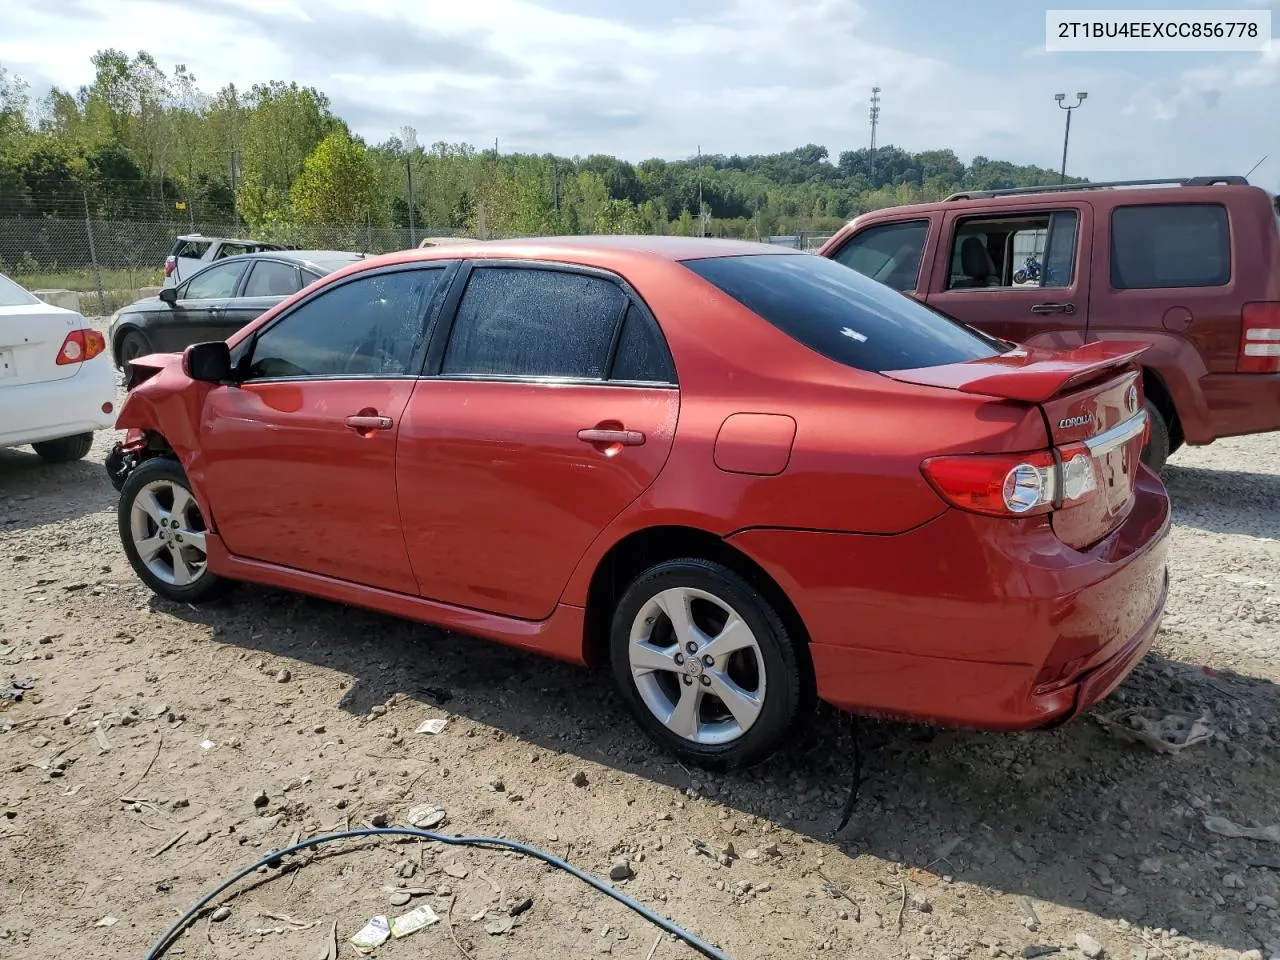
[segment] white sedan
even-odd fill
[[[8,278],[0,274],[0,447],[30,444],[41,458],[53,464],[81,459],[90,451],[94,431],[115,425],[116,380],[102,333],[90,327],[81,314],[44,303]]]

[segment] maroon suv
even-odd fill
[[[1203,445],[1223,437],[1280,430],[1280,201],[1238,176],[1053,186],[956,193],[943,202],[887,208],[858,217],[827,242],[819,252],[990,334],[1023,344],[1071,347],[1095,340],[1144,340],[1153,345],[1142,357],[1145,392],[1152,427],[1144,459],[1156,471],[1181,444]]]

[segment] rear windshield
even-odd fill
[[[829,359],[862,370],[874,372],[925,367],[988,358],[1002,352],[993,342],[886,286],[836,262],[816,255],[767,254],[684,261],[684,265],[797,341]]]
[[[25,306],[40,303],[40,300],[13,281],[0,274],[0,307],[19,306]]]

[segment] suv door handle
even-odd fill
[[[358,431],[369,431],[390,429],[393,425],[392,418],[376,415],[354,415],[345,418],[345,425]]]
[[[1074,304],[1068,303],[1063,304],[1053,303],[1034,304],[1030,309],[1032,313],[1039,314],[1074,314],[1075,310]]]
[[[639,431],[619,429],[586,428],[578,431],[577,435],[578,439],[584,442],[595,444],[634,446],[644,445],[645,439],[645,434]]]

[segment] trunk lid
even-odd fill
[[[69,332],[87,326],[78,313],[40,302],[10,306],[0,306],[0,386],[17,386],[70,378],[79,372],[81,364],[73,363],[59,365],[56,359]]]
[[[1059,492],[1092,485],[1092,491],[1057,508],[1050,515],[1054,531],[1063,542],[1076,549],[1085,549],[1103,538],[1123,520],[1130,507],[1145,438],[1146,420],[1140,370],[1134,360],[1147,349],[1147,344],[1096,342],[1068,351],[1022,348],[988,359],[911,370],[883,372],[890,379],[1037,405],[1044,417],[1047,438],[1059,465]]]

